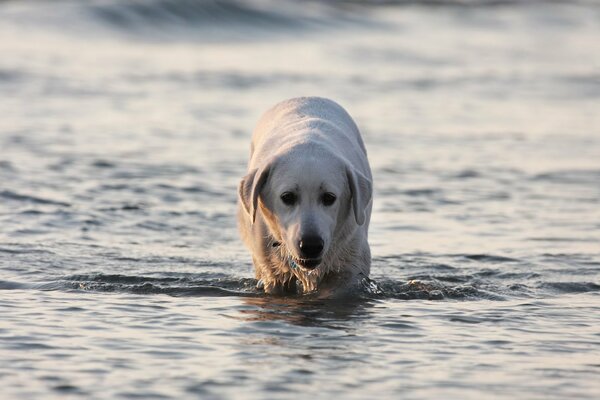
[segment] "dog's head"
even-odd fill
[[[304,153],[277,157],[259,169],[253,170],[243,178],[239,186],[239,198],[254,224],[257,212],[261,211],[275,241],[274,246],[282,245],[294,262],[306,269],[313,269],[319,266],[340,232],[348,228],[348,224],[363,225],[366,221],[366,212],[372,197],[372,182],[342,159],[326,154],[308,154]]]

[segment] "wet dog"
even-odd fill
[[[360,280],[368,277],[371,261],[370,250],[367,239],[372,205],[372,178],[365,147],[356,124],[343,108],[331,100],[315,97],[304,97],[284,101],[274,106],[263,115],[253,133],[248,173],[239,184],[238,222],[242,238],[252,254],[257,279],[265,292],[273,294],[322,292],[335,293],[352,286]]]

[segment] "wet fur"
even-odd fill
[[[240,183],[239,194],[238,221],[242,239],[251,251],[257,279],[267,293],[275,294],[319,292],[324,295],[331,295],[344,290],[369,274],[371,258],[367,238],[371,209],[371,177],[362,140],[354,123],[340,106],[329,100],[318,98],[300,98],[281,103],[266,113],[259,123],[254,135],[248,174]],[[347,180],[339,205],[331,241],[320,265],[312,271],[294,266],[294,251],[288,248],[277,217],[272,211],[274,207],[269,203],[278,198],[278,193],[270,193],[269,179],[277,168],[286,169],[288,160],[296,160],[311,156],[325,167],[336,168],[329,175],[334,174],[340,180]],[[313,139],[312,133],[307,133],[308,140],[302,141],[303,135],[286,135],[285,129],[281,129],[283,119],[283,128],[297,126],[295,118],[301,121],[314,108],[318,116],[306,123],[309,132],[313,127],[317,131],[325,126],[327,132],[341,128],[354,129],[358,135],[355,139],[359,149],[348,155],[336,154],[337,146],[329,146]],[[282,146],[276,146],[272,149],[264,149],[265,143],[255,143],[265,129],[273,128],[270,124],[275,124],[277,138]],[[354,165],[350,161],[357,153],[362,159]],[[342,122],[322,119],[330,115],[339,118]],[[361,210],[352,210],[357,201],[363,201],[360,205]],[[301,110],[295,115],[295,107]]]

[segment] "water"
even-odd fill
[[[379,2],[91,1],[60,1],[9,1],[0,3],[0,366],[2,398],[332,398],[451,398],[594,399],[600,396],[600,119],[600,7],[593,2],[505,2],[491,1]],[[246,167],[251,129],[263,111],[280,100],[302,94],[331,97],[346,107],[363,132],[375,179],[375,199],[370,235],[375,286],[344,301],[266,297],[256,290],[250,257],[238,238],[235,219],[236,186]]]

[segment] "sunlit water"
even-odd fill
[[[593,2],[546,4],[542,2],[399,2],[388,6],[360,5],[355,2],[114,1],[60,2],[9,1],[0,3],[0,379],[2,398],[323,398],[597,399],[600,395],[600,10]],[[344,104],[363,132],[375,180],[375,199],[370,234],[375,286],[342,301],[265,297],[256,290],[250,257],[238,238],[235,219],[236,186],[246,167],[251,131],[261,112],[281,99],[302,95],[324,95]]]

